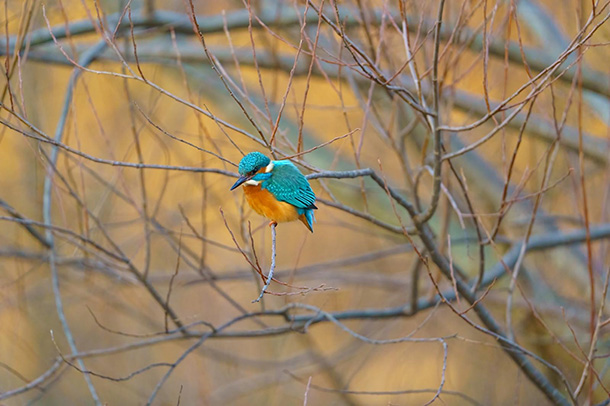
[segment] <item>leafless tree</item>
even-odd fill
[[[474,1],[268,0],[250,1],[56,0],[3,1],[2,5],[0,139],[0,259],[0,401],[10,404],[527,404],[607,404],[610,393],[610,313],[607,308],[610,273],[610,52],[610,1],[552,3],[535,0]],[[295,163],[306,173],[319,199],[314,235],[296,223],[267,228],[265,220],[250,211],[240,191],[229,192],[241,156],[254,149]]]

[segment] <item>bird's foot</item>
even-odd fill
[[[270,221],[268,225],[269,227],[276,226],[277,226],[278,223],[275,221]]]

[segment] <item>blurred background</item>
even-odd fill
[[[442,1],[280,1],[6,0],[0,3],[1,104],[0,125],[0,404],[239,405],[595,404],[608,399],[610,386],[610,313],[608,306],[610,215],[610,30],[608,1],[486,0]],[[276,280],[257,304],[263,281],[255,269],[269,273],[272,245],[268,221],[250,210],[240,189],[230,192],[241,156],[256,149],[275,159],[291,159],[310,179],[318,201],[313,235],[299,222],[278,225]],[[369,177],[336,172],[369,168],[420,212],[430,214],[422,222],[433,235],[432,246],[420,239],[406,208]],[[525,355],[541,380],[509,354]],[[472,293],[455,294],[460,282]],[[499,344],[514,343],[508,352]]]

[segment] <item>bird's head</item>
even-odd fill
[[[273,166],[269,158],[260,152],[251,152],[242,158],[239,164],[238,171],[240,175],[239,179],[235,183],[230,190],[233,190],[242,184],[252,180],[257,183],[269,177],[269,175],[264,174],[270,172]],[[259,171],[265,167],[265,172],[259,174]]]

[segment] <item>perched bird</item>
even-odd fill
[[[271,220],[270,225],[299,219],[312,233],[313,229],[315,203],[316,197],[308,181],[295,165],[288,160],[272,161],[266,156],[259,152],[251,152],[241,159],[238,169],[240,176],[230,190],[234,189],[243,184],[246,198],[252,209],[259,214]]]

